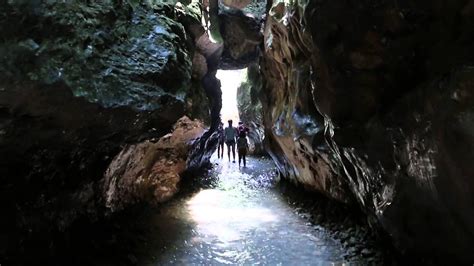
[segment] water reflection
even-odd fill
[[[257,206],[250,206],[241,200],[235,198],[224,191],[212,189],[202,191],[197,194],[187,203],[191,217],[197,223],[198,231],[203,235],[215,235],[220,241],[234,241],[242,238],[242,233],[253,228],[257,228],[265,223],[276,221],[277,218],[270,209]]]
[[[165,264],[178,264],[182,265],[197,264],[215,265],[228,264],[302,265],[343,265],[344,248],[321,228],[315,228],[297,214],[272,188],[277,180],[272,163],[266,159],[251,158],[246,171],[241,171],[236,164],[215,160],[216,165],[214,173],[218,180],[214,188],[203,190],[191,197],[172,205],[156,220],[160,223],[176,224],[184,223],[187,229],[183,231],[175,244],[166,247],[154,262],[160,265]]]

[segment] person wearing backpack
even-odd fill
[[[248,149],[248,143],[245,132],[243,131],[242,130],[239,134],[239,137],[237,141],[238,156],[238,160],[239,166],[240,168],[241,163],[241,159],[243,162],[243,166],[246,167],[246,156]]]
[[[239,121],[237,129],[238,131],[239,136],[241,132],[243,132],[247,135],[249,132],[250,131],[248,127],[241,121]]]

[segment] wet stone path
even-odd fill
[[[204,265],[238,264],[243,265],[254,264],[273,265],[367,265],[374,261],[368,261],[367,256],[351,254],[350,248],[323,227],[313,223],[294,206],[288,204],[287,200],[275,189],[278,179],[273,163],[268,158],[249,158],[247,168],[239,168],[237,164],[213,158],[214,167],[210,175],[215,181],[210,188],[203,189],[187,197],[175,200],[166,206],[154,217],[155,225],[163,238],[169,240],[162,243],[151,260],[143,263],[150,265]]]

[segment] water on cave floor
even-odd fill
[[[243,264],[294,265],[328,265],[367,264],[360,258],[351,257],[351,261],[346,261],[347,250],[323,228],[313,224],[297,213],[295,207],[289,205],[282,195],[274,189],[278,178],[273,163],[267,158],[249,158],[247,168],[239,168],[238,164],[214,158],[213,162],[215,166],[211,173],[215,179],[215,184],[188,197],[172,202],[154,218],[160,232],[168,232],[173,239],[164,245],[148,263],[152,265],[174,264],[185,265]]]

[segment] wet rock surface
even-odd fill
[[[105,107],[125,106],[143,110],[154,110],[162,108],[163,113],[170,110],[169,106],[176,106],[173,110],[179,118],[185,107],[186,98],[190,96],[189,90],[192,85],[190,53],[192,53],[193,44],[186,34],[186,30],[179,21],[180,11],[166,11],[166,7],[157,7],[157,14],[149,7],[136,6],[133,10],[128,4],[113,4],[102,2],[87,4],[79,2],[63,3],[53,1],[49,4],[38,2],[27,4],[3,3],[4,9],[1,24],[4,40],[1,46],[3,78],[18,80],[24,79],[46,84],[62,81],[66,83],[75,96],[81,97]],[[23,21],[18,26],[15,21]]]
[[[0,220],[0,257],[12,263],[26,254],[41,253],[55,253],[61,245],[68,245],[68,231],[79,223],[86,225],[103,218],[106,208],[103,194],[104,174],[112,160],[124,147],[152,139],[158,139],[171,131],[174,123],[184,115],[202,120],[211,125],[211,130],[200,138],[206,148],[199,151],[198,159],[183,164],[197,169],[205,163],[214,147],[206,143],[213,132],[212,125],[217,123],[216,114],[220,109],[219,83],[210,89],[204,86],[202,80],[212,69],[198,48],[197,41],[205,32],[200,22],[201,11],[197,3],[181,4],[175,2],[144,4],[133,1],[67,1],[0,1],[0,27],[2,34],[0,45],[0,159],[0,204],[5,219]]]
[[[372,225],[386,230],[400,250],[416,253],[420,256],[453,259],[459,262],[473,262],[471,250],[474,242],[472,192],[474,188],[472,167],[468,162],[473,160],[472,146],[474,142],[472,125],[473,103],[473,68],[472,37],[473,22],[470,1],[392,2],[316,1],[311,2],[297,1],[294,6],[275,1],[268,11],[264,32],[265,51],[260,65],[264,83],[262,100],[266,137],[273,158],[284,176],[342,202],[358,204]]]

